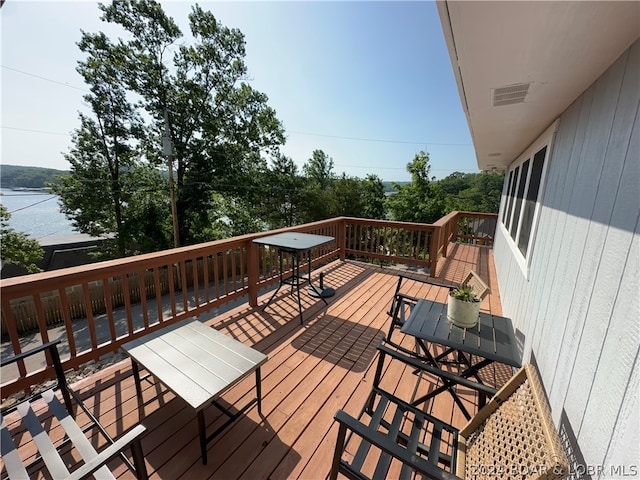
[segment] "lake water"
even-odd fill
[[[55,195],[43,193],[1,189],[0,201],[7,209],[11,215],[9,226],[19,232],[27,233],[32,238],[39,239],[54,235],[76,233],[68,219],[60,211],[58,203],[58,197]]]

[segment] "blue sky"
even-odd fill
[[[286,130],[287,140],[281,151],[302,167],[315,149],[321,149],[334,160],[335,172],[363,178],[370,173],[388,181],[410,180],[405,167],[421,149],[430,153],[433,175],[440,179],[455,171],[478,172],[474,150],[461,105],[434,2],[198,2],[226,26],[239,28],[245,36],[250,85],[269,96],[269,105],[275,109]],[[84,84],[74,68],[82,56],[76,45],[82,30],[116,35],[118,30],[100,21],[96,2],[76,2],[8,0],[0,10],[1,70],[1,163],[68,169],[62,153],[69,150],[71,131],[78,126],[78,111],[88,110],[82,99]],[[186,20],[192,2],[162,2],[165,10],[187,32]]]

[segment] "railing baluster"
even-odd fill
[[[188,312],[189,310],[188,285],[188,281],[189,277],[187,275],[186,265],[187,261],[185,259],[179,262],[180,270],[180,277],[179,287],[182,291],[183,301],[183,312]]]
[[[154,275],[155,293],[156,298],[157,314],[157,319],[158,323],[163,323],[163,311],[162,292],[162,288],[160,274],[160,267],[156,266],[153,271]]]
[[[101,300],[104,301],[104,306],[110,334],[112,342],[116,340],[117,334],[114,315],[113,312],[113,295],[109,278],[104,278],[100,281],[102,282],[102,296]],[[87,319],[91,318],[91,325],[93,325],[93,319],[94,305],[89,304],[87,307],[91,312],[87,311]],[[97,308],[100,305],[95,305],[96,307],[95,311],[101,311]],[[88,284],[85,288],[89,289]],[[85,287],[83,284],[83,290]]]
[[[194,308],[198,308],[200,306],[199,295],[199,278],[198,257],[192,258],[193,272],[193,281],[194,303]]]
[[[205,302],[207,305],[210,301],[210,295],[209,288],[210,290],[209,265],[209,255],[205,254],[203,257],[203,287],[205,295]]]
[[[71,314],[65,288],[59,288],[58,292],[60,299],[63,318],[68,345],[71,359],[75,357],[77,353],[72,321]]]
[[[236,258],[237,254],[236,249],[232,249],[234,250],[231,250],[231,268],[232,288],[232,292],[235,292],[237,289],[237,280],[238,272],[236,263]]]
[[[147,304],[146,271],[138,271],[138,279],[140,291],[140,301],[143,318],[143,325],[145,330],[149,328],[149,320]]]
[[[90,300],[91,300],[88,283],[82,283],[82,288],[85,304],[88,306],[85,313],[86,313],[87,322],[90,336],[91,345],[93,349],[97,348],[97,339],[93,313]],[[105,296],[107,307],[107,315],[112,314],[109,318],[110,330],[112,333],[112,340],[115,339],[115,331],[113,328],[113,313],[111,307],[111,299],[109,286],[107,280],[105,287]]]
[[[10,299],[3,294],[2,302],[2,318],[5,322],[6,329],[9,336],[13,351],[13,354],[16,355],[22,352],[20,344],[19,337],[12,309],[11,310]],[[20,360],[17,362],[19,374],[22,378],[27,374],[24,362],[24,360]]]

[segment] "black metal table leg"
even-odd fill
[[[299,310],[300,321],[301,325],[304,325],[303,315],[301,303],[300,290],[300,261],[299,254],[297,251],[292,253],[293,266],[292,289],[295,281],[295,287],[297,291],[297,298]]]
[[[197,411],[198,425],[200,442],[202,461],[205,466],[207,463],[207,443],[205,419],[204,413],[204,409]]]
[[[298,308],[301,325],[304,325],[303,313],[300,292],[300,284],[305,281],[308,281],[310,287],[325,304],[328,305],[327,301],[316,288],[312,283],[311,278],[312,265],[311,250],[299,250],[279,248],[279,285],[266,304],[262,308],[263,312],[272,301],[285,283],[291,285],[291,294],[296,294],[297,298]],[[284,279],[283,264],[283,252],[287,253],[291,255],[291,275]],[[302,255],[306,255],[308,262],[308,268],[306,278],[302,277],[300,273],[300,264]]]
[[[256,387],[257,403],[257,407],[258,413],[262,418],[262,411],[261,390],[261,373],[260,368],[259,366],[256,370]]]
[[[141,381],[140,376],[138,363],[132,358],[131,360],[133,376],[134,376],[135,385],[138,398],[142,399]]]
[[[462,402],[453,388],[455,384],[449,380],[443,379],[443,385],[417,399],[412,402],[414,405],[418,405],[430,399],[447,390],[448,390],[454,400],[461,410],[466,419],[469,420],[471,416],[462,403]],[[460,373],[460,377],[467,378],[471,376],[476,376],[480,369],[492,363],[492,360],[484,359],[471,367]],[[486,401],[486,395],[479,391],[479,407],[481,408]]]

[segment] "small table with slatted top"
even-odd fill
[[[142,398],[140,370],[140,366],[192,407],[197,413],[202,458],[203,464],[207,463],[207,444],[255,403],[261,417],[261,387],[260,366],[268,360],[266,355],[196,320],[189,319],[124,344],[122,348],[131,358],[138,398]],[[234,413],[216,401],[221,395],[254,371],[256,378],[256,397]],[[230,418],[209,436],[206,436],[204,410],[209,404],[213,404]]]
[[[263,308],[263,312],[277,294],[283,285],[292,285],[292,291],[296,290],[301,325],[304,325],[302,306],[300,296],[300,285],[305,282],[308,282],[313,296],[320,298],[326,305],[328,304],[322,291],[311,283],[312,250],[317,247],[328,244],[336,239],[334,237],[321,235],[298,232],[284,232],[254,239],[253,243],[265,246],[277,247],[279,254],[279,285]],[[285,279],[284,272],[283,252],[290,255],[292,260],[291,267],[291,274]],[[308,263],[308,270],[307,275],[301,275],[300,268],[301,262],[304,262],[305,256]]]
[[[495,361],[513,367],[521,367],[521,359],[511,319],[504,317],[481,312],[478,324],[472,328],[459,328],[447,320],[447,304],[428,300],[419,300],[402,328],[401,332],[415,337],[428,361],[439,369],[447,355],[453,352],[464,370],[458,374],[465,378],[474,377],[482,384],[478,372]],[[454,390],[452,382],[444,381],[443,385],[416,401],[416,403],[425,401],[446,390],[450,392],[466,417],[471,417]],[[445,353],[437,356],[431,353],[425,342],[445,346]],[[479,398],[480,408],[484,403],[486,398],[481,394]]]

